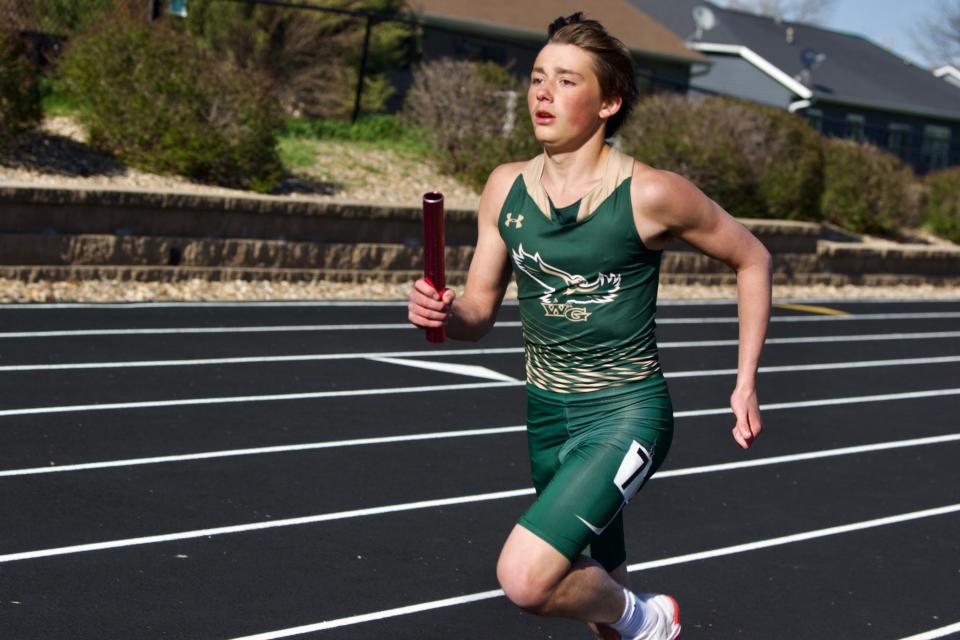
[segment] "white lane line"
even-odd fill
[[[90,411],[116,410],[221,404],[225,404],[329,398],[338,397],[354,397],[447,391],[471,390],[502,387],[525,386],[525,381],[494,381],[490,382],[414,387],[400,387],[367,389],[249,396],[237,396],[98,404],[21,408],[0,411],[0,417]],[[852,402],[865,402],[892,399],[921,398],[960,394],[960,389],[942,389],[936,390],[884,395],[861,396],[848,398],[762,405],[763,409],[809,406],[813,403],[830,404],[846,404]],[[711,415],[730,411],[722,409],[708,409],[674,413],[675,418],[682,415]]]
[[[376,357],[368,359],[378,362],[442,372],[485,379],[503,381],[522,382],[514,378],[482,366],[408,359],[384,357]]]
[[[727,463],[723,463],[686,468],[659,471],[652,478],[669,478],[751,468],[756,467],[827,458],[928,445],[951,443],[960,441],[960,433],[943,435],[897,441],[893,441],[792,454]]]
[[[342,360],[357,359],[468,356],[479,355],[512,355],[525,353],[522,347],[501,348],[448,349],[374,352],[360,352],[274,356],[231,357],[223,358],[98,362],[50,364],[0,365],[0,372],[13,372],[147,367],[227,365]],[[766,339],[766,344],[798,344],[811,343],[938,339],[960,338],[960,331],[940,332],[822,336]],[[721,340],[665,342],[659,344],[659,349],[712,347],[719,346],[738,346],[738,339]]]
[[[783,536],[742,544],[629,565],[628,571],[635,572],[657,567],[669,566],[746,552],[858,531],[960,512],[960,504],[946,506],[857,522],[844,525]],[[492,590],[482,592],[342,618],[235,638],[231,640],[272,640],[390,618],[415,613],[497,598],[504,595],[502,590]]]
[[[101,469],[152,464],[194,461],[240,456],[296,452],[322,449],[399,443],[417,441],[501,434],[526,431],[526,425],[503,427],[449,431],[393,436],[362,438],[345,440],[227,450],[175,455],[138,458],[86,463],[7,470],[0,471],[0,477],[5,477]]]
[[[813,407],[834,406],[840,405],[928,398],[960,395],[960,388],[947,389],[862,396],[847,397],[778,403],[760,404],[760,410],[765,411]],[[713,415],[727,415],[732,413],[731,409],[724,407],[719,408],[673,412],[675,418],[690,417],[699,417]]]
[[[0,339],[96,336],[119,336],[211,334],[259,333],[338,331],[416,329],[410,323],[370,323],[368,324],[331,324],[246,326],[145,328],[139,329],[99,329],[65,330],[30,332],[10,332],[0,333]],[[515,322],[498,322],[494,328],[507,327],[520,327],[520,321]]]
[[[937,357],[894,359],[812,364],[807,365],[759,366],[758,373],[775,373],[790,372],[836,370],[879,367],[940,364],[960,362],[960,356],[941,356]],[[737,374],[737,368],[727,369],[669,372],[665,373],[663,377],[670,378],[702,377]]]
[[[369,622],[465,604],[501,597],[505,594],[501,589],[454,597],[364,614],[318,623],[237,638],[232,640],[267,640],[287,637]]]
[[[836,370],[897,366],[943,364],[960,362],[960,356],[940,356],[934,357],[856,361],[850,362],[820,363],[801,365],[765,366],[758,369],[759,373],[773,373]],[[516,379],[484,367],[446,363],[438,363],[416,360],[377,357],[368,359],[376,361],[496,380],[516,381]],[[695,370],[663,373],[666,379],[734,375],[738,372],[736,368],[729,369]]]
[[[242,456],[300,452],[325,449],[400,443],[430,440],[520,433],[526,430],[525,424],[513,426],[425,433],[394,436],[378,437],[226,450],[174,455],[112,460],[76,464],[0,470],[0,478],[57,473],[180,462],[198,461]],[[899,448],[952,442],[960,440],[960,434],[945,435],[886,442],[772,457],[682,469],[660,471],[655,477],[673,477],[775,464]]]
[[[0,339],[99,336],[190,334],[264,333],[332,331],[385,330],[408,330],[416,328],[408,323],[370,323],[364,324],[275,325],[224,327],[177,327],[165,328],[64,330],[29,332],[0,332]],[[949,319],[960,318],[960,312],[927,312],[923,313],[898,313],[839,316],[814,315],[776,316],[771,317],[771,322],[827,322],[861,320]],[[665,318],[656,320],[658,325],[719,324],[738,323],[738,317],[701,317],[697,318]],[[522,326],[520,321],[505,321],[495,323],[494,328],[514,328]]]
[[[407,307],[408,301],[401,299],[394,300],[339,300],[255,301],[241,302],[219,301],[120,303],[0,303],[0,309],[23,310],[75,309],[123,309],[136,310],[160,308],[235,308],[270,307]],[[829,298],[818,299],[773,298],[774,304],[804,303],[830,304],[859,304],[900,305],[960,302],[960,297],[945,297],[936,299],[894,298],[833,299]],[[737,304],[736,299],[702,300],[690,300],[686,299],[672,300],[663,299],[657,301],[657,306],[667,307],[706,306],[732,306]],[[502,306],[518,306],[517,300],[503,300]]]
[[[877,334],[822,336],[816,336],[769,338],[765,339],[765,345],[780,344],[794,344],[852,342],[898,340],[939,339],[947,339],[960,337],[960,331],[952,331],[948,332],[928,332]],[[739,340],[733,339],[720,340],[691,341],[677,342],[663,342],[657,345],[661,348],[708,347],[719,346],[735,346],[739,344]]]
[[[0,555],[0,563],[94,551],[120,548],[213,536],[248,532],[282,527],[302,525],[391,513],[442,507],[517,497],[533,494],[534,488],[496,492],[451,498],[438,499],[300,517],[243,524],[109,541],[76,545]]]
[[[932,640],[948,636],[955,633],[960,633],[960,622],[911,636],[901,639],[902,640]]]
[[[810,540],[882,526],[900,523],[919,519],[960,512],[960,503],[942,507],[918,511],[805,532],[742,544],[634,564],[628,566],[629,571],[641,571],[730,555],[798,542]]]
[[[233,364],[252,364],[338,360],[388,358],[393,357],[435,357],[514,354],[523,354],[524,348],[500,348],[429,350],[353,353],[314,354],[279,356],[241,357],[198,359],[98,362],[38,365],[18,365],[0,366],[0,372],[117,368],[180,366],[195,366]]]
[[[281,527],[301,525],[441,507],[528,496],[536,493],[532,487],[512,490],[466,496],[420,501],[262,522],[251,523],[198,530],[76,545],[0,555],[0,563],[149,544],[211,536],[246,532]],[[953,434],[949,436],[937,436],[910,441],[881,443],[831,450],[773,457],[764,459],[663,471],[656,474],[652,479],[660,479],[712,473],[822,458],[956,441],[960,436]]]
[[[770,323],[821,322],[870,321],[924,319],[947,319],[960,318],[960,312],[943,312],[884,313],[845,315],[841,316],[825,315],[796,315],[770,316]],[[739,322],[738,317],[693,317],[689,318],[665,318],[656,320],[656,325],[721,324],[730,324]]]
[[[770,322],[843,322],[865,320],[871,321],[921,319],[949,319],[960,318],[960,312],[917,312],[860,314],[839,316],[821,315],[806,315],[774,316],[770,317]],[[667,324],[700,324],[723,323],[735,323],[739,321],[737,317],[729,318],[673,318],[665,319]],[[657,324],[665,323],[657,319]]]
[[[828,399],[779,403],[762,404],[761,408],[766,411],[807,407],[835,406],[849,404],[889,401],[951,396],[960,394],[960,388],[947,389],[889,394],[885,394]]]
[[[184,406],[280,401],[342,397],[355,397],[443,391],[471,390],[525,385],[523,381],[511,382],[494,381],[490,382],[408,387],[380,388],[352,390],[247,396],[218,397],[154,401],[41,407],[6,410],[0,411],[0,417],[87,411],[93,411]]]

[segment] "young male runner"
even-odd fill
[[[530,161],[502,165],[493,171],[482,194],[478,215],[478,241],[462,297],[447,289],[441,298],[425,280],[418,280],[409,296],[408,318],[419,328],[445,326],[451,339],[477,340],[492,328],[512,270],[516,278],[525,341],[528,402],[528,444],[537,499],[510,533],[499,558],[497,576],[508,598],[524,610],[541,615],[570,617],[589,623],[599,638],[674,639],[680,632],[678,604],[669,595],[635,594],[628,589],[621,509],[655,472],[668,452],[673,430],[672,407],[658,360],[654,319],[661,250],[668,241],[678,237],[737,271],[740,326],[738,377],[730,402],[736,419],[732,437],[747,449],[762,429],[755,380],[769,316],[771,257],[762,244],[724,210],[682,177],[641,164],[605,144],[632,108],[637,94],[629,51],[598,24],[577,14],[556,20],[549,28],[549,40],[534,62],[527,102],[544,153]]]

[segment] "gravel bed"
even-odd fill
[[[404,300],[413,283],[372,283],[360,284],[328,282],[302,283],[257,281],[238,281],[214,282],[198,279],[172,283],[141,283],[109,280],[24,283],[20,281],[0,279],[0,303],[193,301],[346,300]],[[779,286],[774,287],[774,299],[784,300],[918,299],[922,300],[945,299],[960,300],[960,288],[920,286],[865,287],[843,286]],[[733,285],[660,285],[659,296],[661,300],[735,300],[737,291]],[[516,288],[511,282],[506,299],[516,299]]]

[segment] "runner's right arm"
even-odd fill
[[[508,193],[524,163],[512,163],[497,167],[491,174],[482,193],[478,211],[478,240],[468,273],[463,295],[458,298],[452,289],[447,289],[441,299],[434,288],[423,279],[418,279],[408,297],[408,320],[419,328],[446,326],[447,336],[453,339],[474,341],[480,339],[492,328],[510,278],[509,256],[498,229],[499,214]]]

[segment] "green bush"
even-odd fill
[[[8,142],[19,133],[35,126],[41,119],[41,98],[37,78],[37,71],[27,57],[26,49],[22,42],[12,33],[0,29],[0,144]]]
[[[763,217],[813,221],[821,220],[820,202],[824,186],[824,164],[822,138],[805,120],[780,109],[743,102],[727,101],[732,109],[741,108],[747,110],[745,121],[751,123],[750,131],[755,137],[755,141],[750,147],[736,141],[754,169],[757,193],[764,206]]]
[[[435,150],[441,169],[478,189],[482,188],[491,171],[504,162],[529,159],[542,151],[533,134],[533,128],[526,106],[524,88],[506,70],[492,63],[479,63],[444,59],[420,65],[414,72],[412,85],[406,95],[402,116],[405,123],[422,129]],[[510,93],[517,97],[511,111]]]
[[[951,241],[960,244],[960,167],[935,172],[927,176],[925,182],[927,189],[927,203],[923,213],[924,224],[934,233]]]
[[[746,157],[737,147],[737,137],[728,134],[732,127],[741,125],[739,120],[723,110],[713,108],[716,103],[694,102],[673,94],[659,94],[640,101],[620,133],[623,150],[638,160],[659,169],[672,171],[686,177],[709,196],[734,215],[747,218],[763,217],[765,208],[758,194],[753,168]]]
[[[871,145],[859,143],[851,140],[829,139],[824,141],[825,164],[825,187],[822,202],[822,208],[825,220],[850,231],[886,235],[893,235],[906,219],[910,218],[909,190],[914,178],[912,171],[896,156]]]
[[[709,98],[695,102],[674,94],[661,94],[641,100],[621,134],[624,149],[638,159],[659,169],[670,170],[685,176],[730,212],[741,217],[765,217],[811,220],[820,219],[819,203],[823,185],[823,164],[819,135],[800,119],[780,110],[725,98]]]
[[[33,10],[36,22],[30,28],[46,33],[69,35],[81,30],[99,20],[102,14],[108,13],[113,14],[119,7],[128,8],[132,6],[134,0],[33,0]],[[147,13],[146,2],[137,2],[140,17],[145,19]],[[21,11],[26,8],[27,3],[21,0]]]
[[[267,85],[259,78],[205,52],[192,37],[176,32],[165,20],[155,23],[118,16],[72,38],[59,66],[64,85],[81,110],[79,117],[89,133],[92,146],[147,171],[178,174],[204,182],[268,192],[283,174],[275,143],[283,125],[279,107],[270,96]]]

